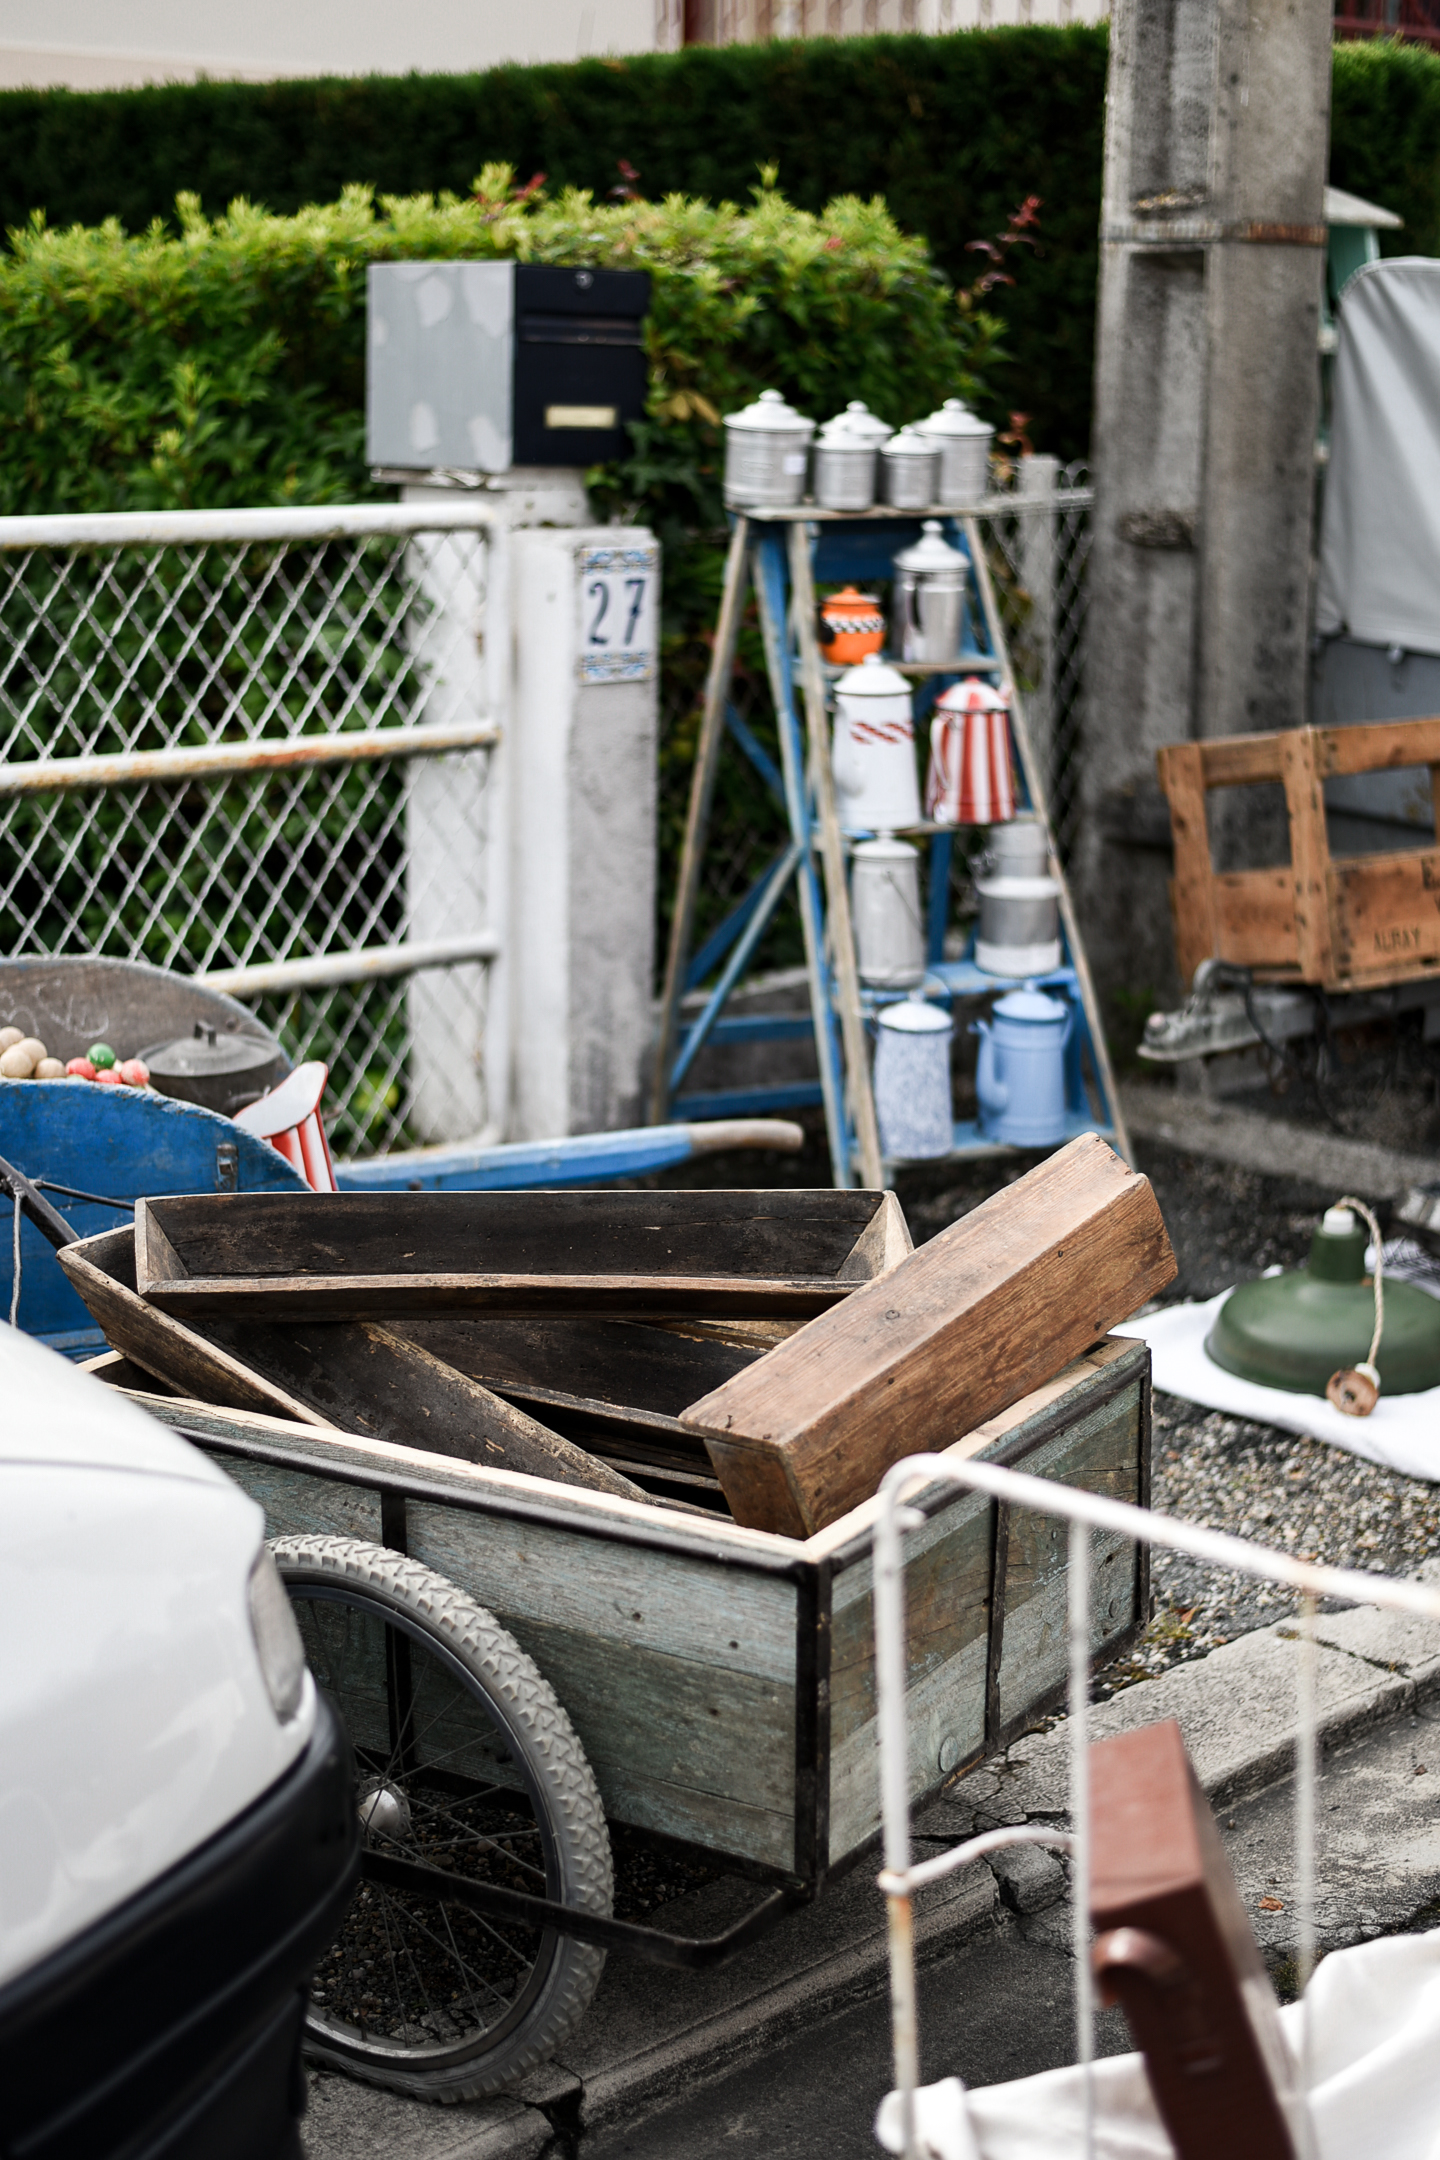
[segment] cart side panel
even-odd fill
[[[476,1596],[513,1633],[554,1689],[578,1731],[611,1819],[697,1843],[787,1873],[796,1866],[796,1585],[786,1577],[657,1551],[640,1544],[574,1535],[540,1524],[511,1521],[413,1501],[407,1509],[409,1552]]]
[[[952,1502],[907,1536],[903,1549],[907,1626],[907,1722],[910,1788],[914,1793],[931,1789],[943,1775],[982,1752],[985,1733],[985,1698],[990,1600],[992,1512],[989,1500],[957,1492]],[[832,1736],[830,1774],[831,1852],[841,1857],[863,1843],[878,1826],[878,1773],[876,1749],[872,1575],[869,1560],[838,1574],[833,1591]]]
[[[950,1487],[921,1498],[930,1519],[904,1540],[907,1617],[907,1717],[910,1792],[916,1800],[937,1790],[951,1773],[999,1746],[1055,1695],[1065,1678],[1065,1533],[1051,1541],[1049,1520],[994,1509],[990,1502]],[[1148,1498],[1148,1358],[1139,1345],[1086,1376],[979,1452],[1037,1475],[1142,1503]],[[880,1825],[874,1713],[872,1568],[868,1542],[835,1572],[830,1809],[832,1865],[842,1861],[874,1836]],[[1094,1542],[1094,1645],[1100,1651],[1141,1621],[1146,1579],[1128,1547],[1097,1538]]]
[[[265,1509],[267,1538],[301,1535],[340,1535],[383,1544],[380,1498],[375,1492],[311,1477],[300,1472],[227,1454],[220,1458],[226,1473]]]
[[[996,1672],[992,1744],[1004,1744],[1040,1706],[1053,1700],[1065,1683],[1067,1666],[1067,1527],[1056,1519],[1010,1508],[997,1547]],[[1133,1386],[1024,1459],[1026,1472],[1131,1503],[1144,1500],[1143,1403],[1139,1385]],[[1146,1618],[1140,1609],[1145,1578],[1139,1552],[1128,1540],[1095,1532],[1091,1542],[1091,1638],[1093,1654],[1103,1655]]]

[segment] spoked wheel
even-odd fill
[[[609,1915],[614,1894],[611,1855],[599,1793],[569,1718],[532,1662],[491,1614],[441,1576],[396,1552],[339,1536],[279,1540],[272,1549],[290,1594],[316,1683],[337,1708],[354,1746],[362,1830],[366,1849]],[[601,1949],[479,1913],[453,1900],[430,1901],[363,1879],[333,1945],[316,1974],[305,2040],[311,2058],[406,2094],[448,2101],[492,2095],[518,2082],[562,2044],[589,2006],[605,1959]]]

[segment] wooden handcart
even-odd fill
[[[110,1363],[152,1413],[212,1456],[261,1503],[318,1683],[336,1698],[355,1746],[366,1840],[364,1880],[311,2001],[307,2042],[315,2058],[405,2093],[448,2099],[503,2091],[552,2054],[589,2004],[607,1950],[691,1970],[726,1963],[870,1850],[878,1835],[872,1597],[873,1500],[803,1541],[334,1431],[145,1392],[141,1373]],[[927,1523],[907,1538],[909,1791],[917,1801],[1015,1734],[1061,1697],[1065,1673],[1064,1543],[1051,1523],[939,1486],[918,1499]],[[1150,1400],[1145,1346],[1108,1338],[1009,1411],[954,1441],[954,1451],[1141,1503],[1148,1501]],[[607,1819],[756,1880],[755,1907],[722,1936],[694,1940],[613,1916]],[[1144,1555],[1097,1539],[1092,1607],[1096,1653],[1118,1652],[1149,1617]]]

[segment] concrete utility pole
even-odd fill
[[[1095,971],[1105,993],[1124,987],[1173,999],[1176,983],[1167,896],[1169,822],[1155,778],[1154,751],[1167,742],[1291,726],[1303,721],[1307,643],[1332,26],[1331,0],[1115,0],[1111,18],[1096,375],[1096,527],[1090,574],[1087,719],[1074,883]],[[1227,868],[1226,851],[1256,845],[1253,816],[1221,829],[1217,864]]]

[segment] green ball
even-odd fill
[[[113,1068],[117,1062],[115,1053],[106,1043],[97,1043],[90,1046],[87,1055],[90,1063],[100,1070]]]

